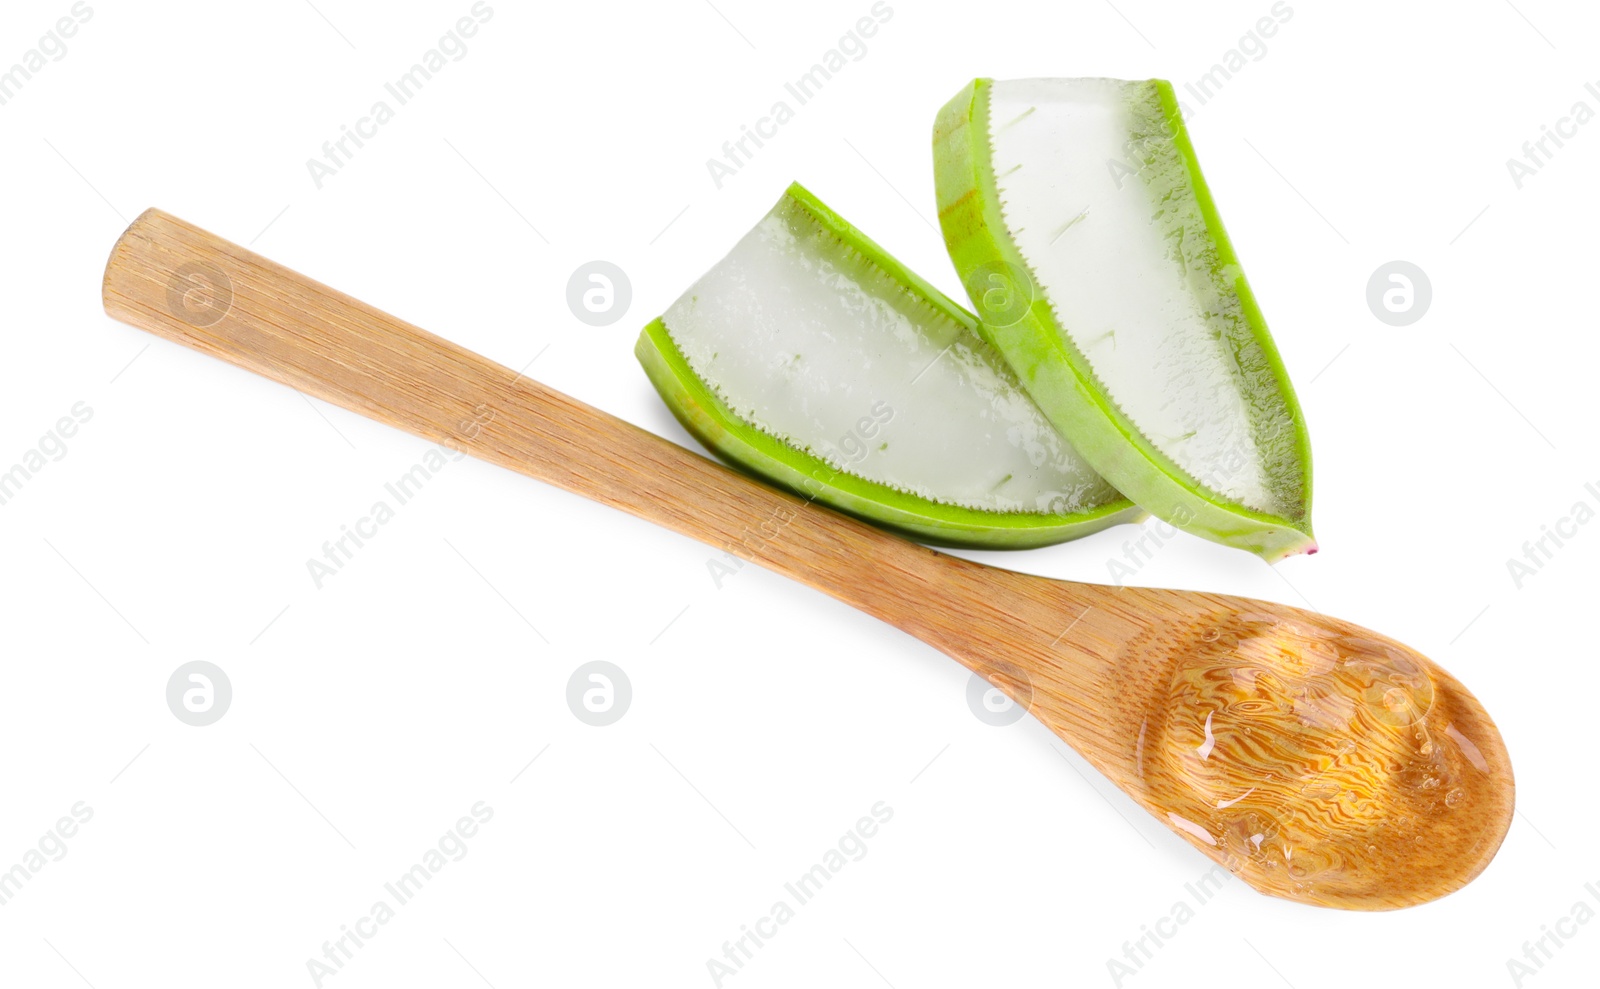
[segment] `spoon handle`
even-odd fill
[[[950,558],[764,485],[159,210],[150,209],[130,226],[113,249],[102,286],[105,309],[114,318],[206,353],[357,413],[651,521],[807,584],[903,628],[924,606],[916,593]]]

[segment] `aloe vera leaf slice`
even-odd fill
[[[919,278],[797,184],[731,252],[640,334],[635,354],[675,417],[710,450],[758,477],[850,514],[934,544],[988,548],[1028,548],[1060,542],[1141,517],[1144,513],[1093,472],[1042,415],[1001,359],[977,334],[975,318]]]
[[[1291,384],[1206,186],[1169,82],[1095,79],[996,81],[977,78],[940,110],[934,129],[935,175],[942,230],[949,253],[984,323],[983,331],[1008,361],[1040,408],[1100,474],[1154,515],[1193,533],[1276,560],[1317,548],[1310,526],[1311,474],[1309,439]]]

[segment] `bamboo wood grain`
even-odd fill
[[[988,567],[932,551],[743,476],[158,210],[140,216],[116,243],[105,274],[102,296],[109,315],[390,425],[644,518],[817,588],[938,648],[1006,691],[1174,832],[1266,893],[1313,903],[1370,910],[1411,905],[1458,889],[1485,868],[1509,826],[1513,788],[1509,761],[1495,726],[1473,696],[1447,673],[1405,647],[1347,623],[1276,604],[1210,594],[1075,584]]]

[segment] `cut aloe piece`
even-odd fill
[[[1004,362],[978,335],[975,318],[920,279],[797,184],[737,247],[642,332],[635,353],[672,412],[707,447],[738,467],[822,503],[935,544],[1020,549],[1056,543],[1141,517],[1141,512],[1085,464],[1030,400]]]
[[[984,324],[984,334],[1005,357],[1039,407],[1098,472],[1149,512],[1187,531],[1255,552],[1270,561],[1316,548],[1310,525],[1311,476],[1308,437],[1291,385],[1211,199],[1169,83],[1160,80],[1042,79],[1001,82],[978,78],[942,108],[934,130],[935,172],[941,223],[948,250]]]

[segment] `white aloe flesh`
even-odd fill
[[[1114,438],[1086,436],[1082,403],[1068,413],[1032,389],[1052,419],[1104,474],[1148,510],[1188,529],[1257,551],[1270,559],[1315,547],[1309,534],[1307,449],[1297,406],[1202,181],[1173,103],[1162,104],[1160,83],[1102,79],[1035,79],[987,83],[986,114],[973,114],[973,141],[983,139],[1001,230],[990,232],[1013,248],[1032,284],[1026,287],[1046,304],[1044,321],[1081,365],[1087,389],[1099,392],[1119,425],[1157,453],[1144,463],[1115,447]],[[1040,352],[1013,333],[995,339],[1027,383]],[[941,207],[961,193],[959,169],[941,161]],[[981,266],[987,257],[951,247],[959,268]],[[1226,519],[1230,505],[1245,510]]]
[[[1135,510],[1073,450],[1028,397],[1000,357],[977,335],[972,317],[903,270],[861,253],[881,251],[797,186],[718,263],[669,308],[659,321],[691,371],[741,423],[827,465],[830,471],[872,482],[904,498],[888,497],[892,505],[924,503],[974,512],[1094,522],[1046,541],[1056,541],[1135,517]],[[982,545],[984,541],[945,531],[946,541]],[[870,516],[859,502],[845,507]]]

